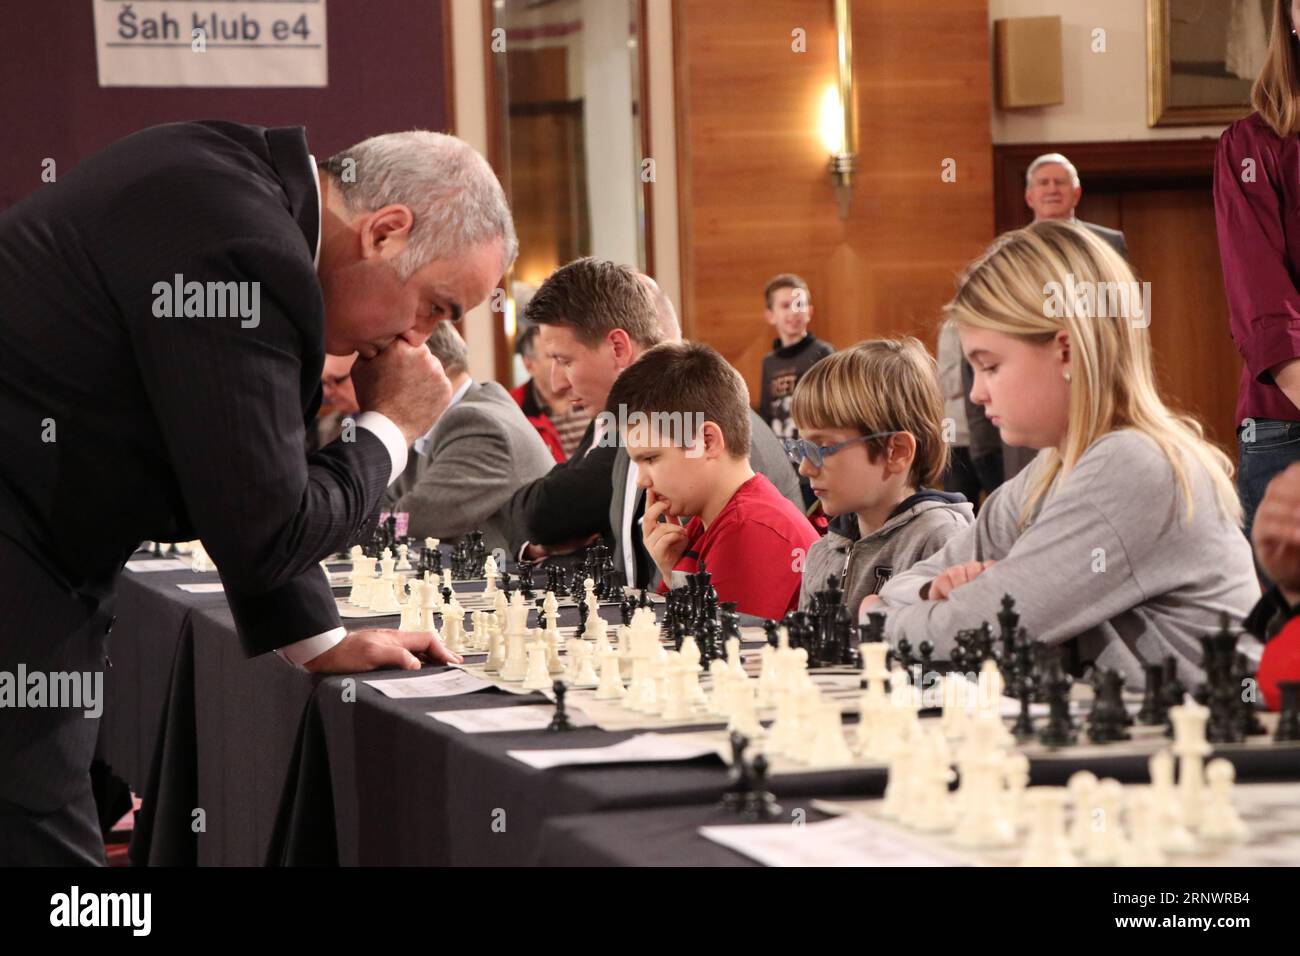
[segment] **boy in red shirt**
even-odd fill
[[[647,350],[618,377],[608,399],[607,413],[617,417],[620,435],[639,472],[638,484],[647,490],[647,508],[641,524],[645,546],[663,578],[662,590],[684,583],[684,575],[705,567],[721,601],[735,601],[740,612],[776,620],[797,607],[803,558],[819,536],[803,514],[777,491],[766,477],[755,474],[749,463],[750,430],[747,389],[739,374],[712,348],[698,343],[671,342]]]

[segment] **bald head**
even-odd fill
[[[672,302],[661,289],[653,278],[643,273],[637,273],[637,277],[650,293],[654,303],[661,333],[664,341],[676,342],[682,340],[682,333],[680,324]]]

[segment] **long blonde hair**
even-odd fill
[[[1290,32],[1293,26],[1287,1],[1275,0],[1270,37],[1266,61],[1252,88],[1251,97],[1252,106],[1280,139],[1300,132],[1300,67],[1297,63],[1297,42]]]
[[[944,307],[944,314],[963,325],[1000,332],[1038,343],[1049,343],[1062,329],[1069,334],[1072,365],[1067,435],[1062,448],[1052,450],[1032,481],[1019,518],[1022,528],[1058,476],[1067,475],[1094,441],[1119,428],[1133,428],[1150,438],[1169,460],[1187,507],[1187,518],[1190,523],[1194,511],[1187,464],[1199,465],[1210,478],[1223,511],[1240,526],[1241,508],[1232,484],[1233,465],[1225,453],[1205,439],[1202,426],[1193,418],[1170,409],[1156,389],[1146,315],[1137,323],[1131,298],[1126,309],[1108,309],[1102,294],[1095,297],[1091,308],[1058,308],[1060,290],[1138,290],[1134,272],[1116,251],[1082,227],[1049,219],[1003,235],[960,275],[956,297]]]

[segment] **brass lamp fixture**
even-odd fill
[[[847,218],[852,195],[852,179],[856,164],[856,136],[854,110],[852,54],[852,21],[851,0],[834,0],[834,7],[837,42],[837,83],[828,87],[823,97],[820,120],[820,131],[823,144],[830,155],[828,167],[838,203],[840,218]]]

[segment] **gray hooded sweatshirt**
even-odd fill
[[[799,603],[800,610],[808,610],[814,593],[825,589],[830,575],[839,575],[846,605],[855,618],[862,599],[878,592],[893,574],[902,572],[941,549],[950,539],[972,524],[973,506],[960,494],[922,489],[900,504],[880,528],[860,539],[856,514],[843,515],[832,520],[827,534],[812,545],[806,558]]]
[[[1250,547],[1239,526],[1219,507],[1209,476],[1193,462],[1187,468],[1194,512],[1190,522],[1170,463],[1151,439],[1134,429],[1120,429],[1095,440],[1066,477],[1058,476],[1023,529],[1016,525],[1029,488],[1047,453],[1042,451],[1025,470],[995,491],[982,507],[977,523],[950,540],[940,552],[892,579],[882,590],[888,640],[933,641],[935,661],[949,658],[956,633],[988,622],[996,629],[1000,600],[1005,593],[1015,598],[1022,624],[1033,639],[1054,645],[1077,639],[1078,662],[1120,671],[1131,688],[1144,686],[1143,664],[1175,656],[1182,682],[1190,688],[1202,682],[1200,635],[1216,632],[1223,614],[1237,628],[1261,596]],[[998,562],[943,600],[927,600],[929,582],[945,568],[975,559]],[[1258,652],[1258,644],[1247,638],[1238,647],[1249,656]]]

